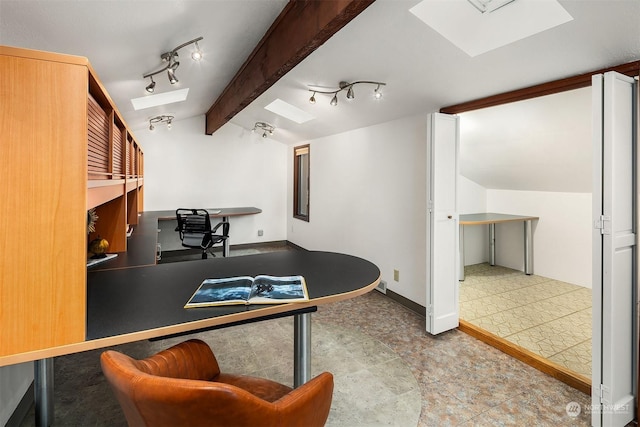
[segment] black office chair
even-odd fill
[[[228,221],[220,221],[212,230],[209,213],[204,209],[190,209],[180,208],[176,210],[177,226],[175,230],[179,232],[179,235],[182,242],[182,246],[190,248],[198,248],[202,250],[202,259],[207,259],[207,251],[217,244],[222,243],[223,253],[223,257],[227,256],[226,246],[225,243],[229,236],[230,225]],[[215,233],[222,227],[222,234]]]

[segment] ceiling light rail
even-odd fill
[[[148,93],[153,93],[155,89],[156,83],[153,78],[153,76],[166,71],[170,84],[177,84],[179,81],[175,73],[180,64],[178,60],[178,50],[179,50],[194,43],[195,49],[191,55],[192,59],[198,61],[202,58],[203,54],[198,45],[198,41],[203,40],[202,36],[197,38],[184,43],[180,45],[168,52],[163,53],[160,57],[163,62],[167,62],[167,65],[156,71],[143,75],[143,78],[150,78],[151,80],[150,84],[145,89]]]
[[[166,123],[168,129],[170,130],[172,126],[172,121],[175,117],[171,115],[160,115],[149,119],[149,131],[153,131],[156,127],[153,125]]]
[[[359,84],[365,84],[376,85],[374,92],[374,99],[382,99],[382,93],[379,87],[387,85],[383,82],[371,81],[357,81],[349,83],[350,82],[340,81],[338,89],[329,91],[310,88],[308,89],[312,94],[308,101],[312,104],[316,104],[315,94],[323,94],[334,95],[329,103],[333,106],[337,106],[338,102],[337,94],[343,91],[347,91],[346,98],[350,100],[355,98],[355,95],[353,87]]]
[[[256,122],[253,129],[252,128],[252,132],[261,131],[262,133],[262,137],[266,139],[269,135],[273,135],[275,128],[276,127],[266,122]]]

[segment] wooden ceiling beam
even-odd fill
[[[375,1],[376,0],[291,0],[286,6],[245,62],[206,114],[206,134],[211,135],[280,79],[284,75]]]
[[[591,77],[595,74],[604,74],[605,72],[614,71],[632,77],[638,76],[640,72],[640,60],[628,63],[622,64],[615,66],[596,70],[586,73],[566,78],[544,83],[529,87],[487,97],[447,107],[441,108],[440,112],[448,114],[459,114],[465,112],[524,100],[557,93],[570,90],[591,86]]]

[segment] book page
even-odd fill
[[[205,279],[184,307],[187,308],[218,305],[239,304],[246,304],[250,293],[253,280],[251,277],[232,277],[234,278]]]
[[[301,276],[292,276],[278,277],[262,275],[255,277],[254,282],[249,299],[249,303],[254,304],[266,304],[308,301],[309,299],[304,278]]]

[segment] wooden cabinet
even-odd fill
[[[96,233],[111,242],[110,252],[126,251],[126,224],[136,224],[138,210],[142,208],[142,151],[92,69],[86,58],[0,46],[0,136],[0,357],[85,341],[86,305],[86,269],[87,243],[93,236],[87,236],[87,208],[95,207],[99,216]]]

